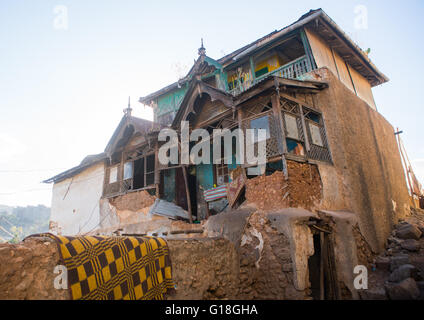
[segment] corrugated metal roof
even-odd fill
[[[149,213],[167,217],[175,220],[179,218],[189,220],[189,215],[187,211],[176,205],[175,204],[162,199],[156,199],[154,203],[150,208]],[[195,217],[192,218],[195,219]]]

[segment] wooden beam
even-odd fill
[[[189,189],[188,184],[188,180],[186,166],[183,165],[182,167],[183,175],[185,183],[186,196],[188,209],[189,217],[189,221],[191,225],[193,223],[192,212],[191,201]]]
[[[301,105],[319,113],[322,113],[314,107],[309,105],[302,101],[287,94],[283,93],[280,92],[280,96],[290,101]]]
[[[306,125],[306,123],[304,117],[302,104],[298,104],[300,111],[301,120],[304,130],[305,146],[308,153],[310,151],[310,147],[308,131]]]
[[[279,92],[275,93],[277,94],[272,95],[271,99],[272,107],[274,115],[278,121],[281,132],[281,142],[282,150],[279,150],[282,154],[286,152],[287,152],[287,148],[285,132],[281,111],[280,101],[279,96]]]

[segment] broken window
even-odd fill
[[[305,157],[304,138],[304,130],[301,119],[300,108],[297,104],[287,100],[281,100],[283,123],[286,140],[287,152],[294,155]]]
[[[148,186],[154,184],[154,180],[155,162],[155,156],[154,154],[146,157],[146,164],[145,185]]]
[[[133,163],[131,160],[130,162],[126,162],[124,165],[124,175],[123,179],[125,180],[132,179],[133,175]]]
[[[156,155],[152,154],[141,157],[134,161],[133,189],[138,189],[150,186],[155,183],[154,179],[155,165],[155,156]]]
[[[133,185],[133,189],[139,189],[144,187],[145,185],[145,169],[144,171],[145,163],[145,156],[134,161],[134,168]]]

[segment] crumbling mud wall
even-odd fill
[[[270,211],[259,210],[251,205],[245,205],[236,210],[227,212],[210,217],[205,225],[205,234],[209,235],[222,236],[232,241],[238,252],[240,268],[240,285],[237,299],[279,299],[296,300],[311,299],[308,263],[308,258],[314,254],[314,248],[312,234],[307,224],[310,219],[318,219],[317,215],[312,212],[303,209],[289,208]]]
[[[308,210],[312,210],[319,205],[322,198],[322,185],[320,176],[317,165],[313,164],[303,163],[288,160],[287,163],[289,194],[290,207],[297,208],[303,208]]]
[[[18,244],[0,244],[0,299],[38,299],[43,300],[48,299],[61,300],[68,299],[69,296],[67,291],[54,289],[54,280],[57,275],[53,272],[55,267],[60,264],[60,258],[56,243],[51,238],[31,238]]]
[[[110,204],[114,206],[117,210],[124,211],[124,210],[135,211],[143,210],[144,208],[149,207],[154,203],[156,197],[151,195],[145,190],[130,192],[123,195],[117,196],[110,199]]]
[[[238,291],[238,261],[236,251],[233,244],[226,239],[206,238],[208,239],[168,240],[173,271],[173,279],[176,285],[176,294],[169,299],[214,299],[235,298]],[[54,280],[57,275],[53,271],[60,261],[56,243],[48,238],[30,238],[18,244],[0,244],[0,299],[21,299],[62,300],[70,298],[68,290],[58,290],[54,288]]]
[[[173,278],[176,284],[176,295],[169,297],[169,299],[182,299],[186,300],[207,299],[236,299],[239,285],[239,266],[237,253],[233,244],[227,240],[222,238],[200,238],[194,239],[168,240],[173,268]]]
[[[260,210],[272,210],[291,207],[298,208],[303,208],[311,210],[318,206],[322,198],[322,186],[320,176],[317,165],[313,164],[296,162],[288,160],[287,163],[288,179],[286,180],[283,171],[277,171],[268,176],[262,175],[248,180],[246,184],[246,191],[245,195],[248,203],[253,204]]]
[[[190,237],[197,237],[202,233],[203,227],[201,224],[190,224],[185,220],[175,220],[162,216],[149,213],[151,206],[154,204],[156,197],[151,195],[146,190],[141,190],[109,198],[104,198],[100,200],[100,227],[94,230],[89,234],[116,235],[128,234],[135,235],[171,236],[172,238],[181,237],[185,238]]]
[[[325,123],[327,136],[333,160],[334,166],[323,164],[318,165],[323,185],[323,199],[320,209],[327,210],[344,210],[356,213],[359,218],[359,225],[362,232],[374,251],[382,251],[384,243],[398,219],[407,216],[409,212],[409,198],[402,166],[392,125],[378,112],[371,108],[347,88],[326,68],[321,68],[310,74],[314,79],[329,82],[329,88],[311,96],[298,94],[296,98],[313,103],[314,107],[322,112]]]
[[[293,245],[288,236],[274,228],[269,220],[265,215],[255,212],[249,218],[241,240],[240,249],[240,292],[238,296],[239,299],[269,299],[292,300],[300,300],[309,299],[309,283],[307,281],[299,285],[295,279],[299,274],[296,273],[296,262],[293,258]],[[313,250],[308,254],[313,255]]]
[[[268,176],[263,175],[250,179],[246,182],[246,187],[245,196],[248,203],[253,204],[259,209],[266,210],[275,209],[281,207],[289,207],[288,188],[288,184],[285,180],[284,175],[282,171],[277,171]]]

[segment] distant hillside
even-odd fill
[[[17,242],[21,240],[28,235],[36,233],[47,232],[49,228],[50,208],[43,205],[22,207],[11,207],[3,205],[0,205],[0,242],[8,241]]]

